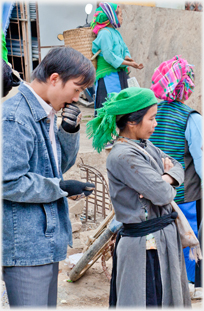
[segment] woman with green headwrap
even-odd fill
[[[96,82],[96,88],[95,109],[101,107],[108,93],[114,92],[118,92],[128,86],[127,84],[128,72],[127,66],[139,69],[143,68],[143,64],[138,64],[132,59],[129,51],[122,37],[117,29],[121,26],[123,21],[121,8],[116,3],[108,3],[100,3],[94,15],[91,25],[92,28],[97,37],[92,44],[92,51],[95,55],[100,49],[101,51],[97,59]]]
[[[148,140],[157,125],[155,118],[157,111],[157,100],[153,92],[149,89],[132,87],[123,90],[118,94],[113,92],[109,98],[97,112],[97,117],[87,123],[87,133],[89,138],[93,137],[93,147],[99,152],[103,149],[112,136],[117,134],[116,125],[119,130],[119,135],[110,152],[107,159],[107,169],[110,194],[117,221],[123,223],[123,227],[118,233],[113,261],[113,265],[110,296],[110,306],[123,307],[141,307],[160,306],[165,307],[169,306],[179,307],[190,306],[191,304],[182,246],[180,238],[175,222],[177,215],[172,209],[171,202],[176,194],[175,187],[183,182],[184,174],[181,164],[156,147]]]

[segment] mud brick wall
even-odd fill
[[[203,13],[199,12],[181,10],[177,9],[171,9],[131,5],[121,5],[123,12],[123,24],[120,30],[122,36],[130,51],[131,55],[135,61],[144,65],[144,69],[138,70],[130,68],[131,71],[130,76],[135,76],[137,79],[141,87],[145,87],[149,88],[151,85],[151,78],[155,68],[162,62],[171,58],[176,55],[179,55],[186,59],[189,63],[194,65],[195,77],[195,88],[194,92],[186,103],[186,104],[202,113],[202,56],[202,23]]]

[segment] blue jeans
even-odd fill
[[[57,303],[57,295],[58,273],[58,268],[59,262],[55,263],[38,266],[21,266],[3,267],[3,278],[5,282],[10,307],[50,307],[56,307]]]

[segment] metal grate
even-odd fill
[[[103,175],[95,168],[91,166],[84,164],[82,157],[81,159],[82,163],[80,164],[79,165],[81,177],[81,179],[85,179],[88,182],[94,183],[95,185],[95,189],[90,196],[86,198],[86,217],[85,221],[87,221],[88,217],[88,211],[90,206],[94,207],[94,222],[96,222],[96,213],[101,214],[103,218],[107,218],[106,217],[112,209],[112,205],[110,197],[108,185]]]

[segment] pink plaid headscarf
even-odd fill
[[[183,100],[181,99],[187,100],[189,96],[193,91],[194,87],[194,74],[192,66],[188,64],[186,60],[181,58],[181,57],[177,55],[169,60],[162,63],[156,68],[154,73],[152,77],[152,84],[150,88],[154,93],[157,98],[165,100],[171,102],[175,100]]]

